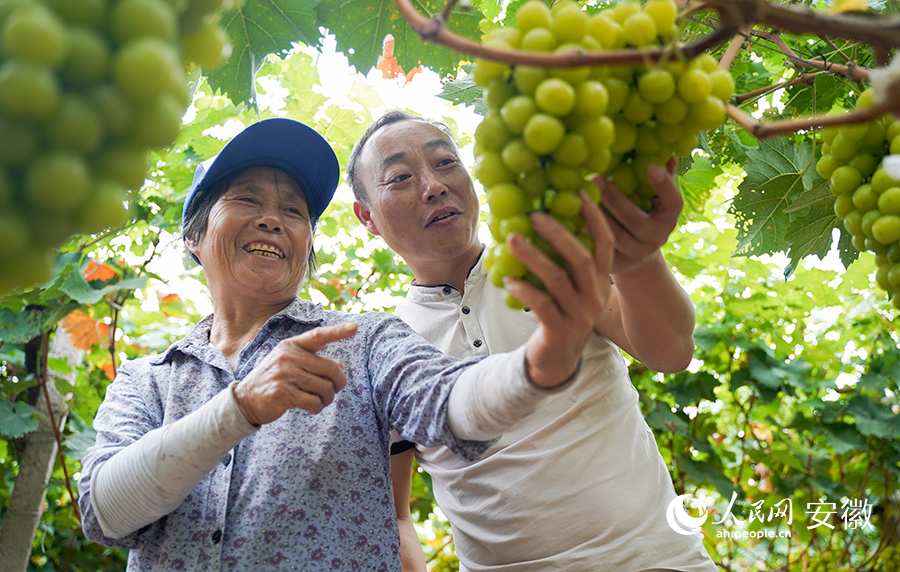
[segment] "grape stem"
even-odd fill
[[[670,58],[672,54],[672,47],[664,46],[654,49],[628,49],[600,52],[591,52],[576,50],[558,54],[513,50],[501,50],[489,47],[462,37],[446,29],[446,10],[440,15],[430,19],[423,16],[411,5],[410,0],[395,0],[398,9],[413,29],[424,40],[433,42],[463,54],[471,56],[513,65],[526,65],[549,68],[569,68],[585,66],[620,65],[638,65]],[[723,43],[735,33],[737,26],[729,24],[727,19],[723,19],[723,24],[709,35],[695,43],[679,48],[680,55],[686,59],[691,59]],[[454,4],[456,0],[449,0]]]
[[[900,111],[900,80],[892,84],[889,90],[889,96],[882,102],[863,109],[858,109],[846,114],[816,116],[800,119],[761,123],[732,103],[726,103],[726,115],[759,140],[783,134],[793,133],[818,127],[865,123],[873,120],[888,112]]]
[[[813,73],[804,73],[793,79],[782,82],[739,95],[734,96],[733,100],[735,104],[739,105],[748,100],[755,99],[777,89],[786,88],[801,84],[806,84],[810,85],[814,83],[816,77],[826,73],[825,70]]]
[[[778,34],[769,32],[756,32],[754,35],[773,42],[784,54],[791,62],[798,66],[819,69],[857,81],[861,80],[865,81],[869,79],[869,70],[852,62],[846,65],[836,64],[830,62],[824,61],[811,60],[799,57],[784,41]]]

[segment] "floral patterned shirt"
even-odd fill
[[[208,339],[213,317],[207,317],[187,336],[158,356],[137,359],[122,365],[94,420],[98,441],[85,455],[79,485],[85,536],[107,545],[129,549],[129,571],[195,570],[312,571],[400,571],[398,532],[391,488],[389,457],[390,431],[395,428],[405,439],[427,445],[445,445],[465,459],[476,460],[492,443],[456,439],[450,431],[446,413],[451,386],[462,371],[478,359],[460,360],[441,354],[396,317],[382,313],[350,314],[323,310],[322,306],[298,299],[269,319],[241,353],[235,371]],[[122,539],[104,537],[91,503],[91,477],[106,460],[157,427],[173,422],[194,411],[234,381],[243,379],[280,341],[317,327],[352,320],[360,324],[356,336],[330,344],[318,354],[343,361],[348,384],[318,416],[294,408],[241,441],[199,484],[172,513]]]

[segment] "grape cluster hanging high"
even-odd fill
[[[50,275],[56,248],[73,233],[91,233],[122,224],[127,218],[127,190],[140,188],[147,171],[147,149],[160,149],[173,143],[182,127],[181,119],[191,100],[184,62],[193,62],[204,68],[213,67],[231,53],[227,37],[219,25],[219,12],[232,6],[234,0],[6,0],[0,3],[0,245],[0,295],[47,280]]]
[[[717,128],[725,119],[725,101],[731,98],[735,86],[729,72],[717,69],[717,62],[705,53],[691,61],[683,61],[675,48],[670,58],[655,64],[612,67],[541,68],[479,60],[473,72],[475,83],[482,86],[489,111],[475,132],[476,176],[486,190],[490,212],[488,224],[496,243],[486,254],[485,264],[493,282],[500,286],[505,275],[540,283],[510,254],[504,241],[510,232],[519,232],[561,263],[559,256],[540,238],[534,236],[527,214],[538,209],[551,213],[591,249],[592,243],[584,231],[578,189],[584,190],[592,201],[600,202],[600,190],[589,178],[596,173],[605,175],[636,204],[649,211],[654,192],[647,181],[647,170],[652,164],[665,165],[671,155],[689,155],[697,145],[698,132]],[[522,5],[516,13],[517,28],[499,28],[486,34],[483,44],[496,49],[564,53],[576,50],[590,51],[654,47],[674,41],[678,34],[676,5],[670,0],[649,0],[644,5],[626,1],[590,16],[571,0],[556,2],[551,9],[541,0],[533,0]],[[510,306],[517,303],[507,296]]]
[[[877,267],[876,280],[879,287],[892,294],[892,304],[900,309],[900,182],[889,175],[882,165],[886,154],[900,154],[900,121],[886,115],[872,122],[823,129],[823,153],[816,165],[818,173],[829,180],[831,190],[835,197],[834,210],[851,236],[853,246],[860,251],[869,251],[875,254]],[[861,109],[873,104],[872,90],[864,90],[857,99],[856,108]]]

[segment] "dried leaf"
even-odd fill
[[[399,66],[394,55],[394,48],[395,42],[392,35],[388,33],[383,46],[383,53],[379,58],[375,67],[382,72],[383,78],[391,79],[399,77],[403,77],[406,81],[410,81],[412,77],[422,70],[421,66],[414,67],[409,73],[404,73],[403,69]]]
[[[63,319],[61,323],[63,328],[70,334],[72,343],[76,348],[85,351],[90,351],[93,346],[107,341],[109,336],[109,325],[93,319],[83,312],[79,310],[75,310]]]
[[[105,281],[113,278],[117,275],[114,269],[104,264],[99,264],[95,261],[91,260],[84,272],[84,277],[88,282],[95,281]]]

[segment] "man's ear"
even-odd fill
[[[354,213],[362,225],[374,236],[380,236],[380,233],[374,220],[372,219],[371,212],[365,204],[359,201],[354,201],[353,206]]]

